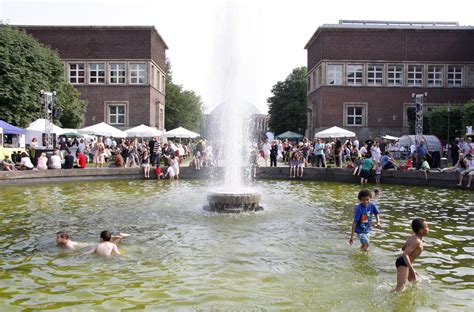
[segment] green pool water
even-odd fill
[[[370,252],[360,252],[357,244],[350,246],[348,242],[354,205],[357,201],[358,185],[316,182],[282,181],[257,182],[252,186],[262,193],[263,212],[237,215],[221,215],[204,211],[206,192],[211,186],[201,181],[118,181],[110,182],[99,181],[17,187],[4,187],[0,192],[0,311],[41,310],[69,311],[150,310],[295,310],[332,311],[387,311],[474,310],[474,194],[467,191],[381,185],[382,196],[375,200],[382,212],[383,229],[373,231]],[[414,266],[422,276],[422,282],[400,294],[389,292],[395,285],[395,260],[405,239],[410,235],[410,220],[416,216],[427,218],[430,225],[430,235],[426,237],[425,250]],[[70,232],[73,240],[97,243],[100,231],[106,229],[131,233],[131,237],[118,245],[124,255],[108,258],[63,250],[54,244],[55,232],[66,229]]]

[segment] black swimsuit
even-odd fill
[[[402,257],[404,256],[401,256],[397,258],[395,264],[395,265],[398,269],[399,266],[403,266],[407,267],[407,265],[404,258]]]

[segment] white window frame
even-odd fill
[[[144,63],[129,63],[129,78],[130,84],[138,84],[143,85],[141,84],[146,84],[146,64]],[[132,76],[135,74],[137,76]]]
[[[85,62],[78,62],[76,63],[68,63],[68,79],[69,83],[74,84],[85,84],[86,80]],[[71,68],[74,64],[76,68],[73,69]],[[84,80],[81,82],[79,82],[79,78],[80,79]],[[78,74],[82,71],[82,75]],[[78,67],[82,66],[82,68]],[[71,80],[75,79],[75,81]]]
[[[383,86],[384,69],[384,65],[382,64],[368,64],[367,71],[367,85],[374,86]]]
[[[344,103],[343,107],[344,111],[343,116],[344,120],[343,121],[343,125],[349,127],[366,127],[367,123],[367,111],[368,113],[367,107],[367,103],[361,103],[357,102],[355,103],[347,102],[349,103]],[[361,117],[361,123],[356,125],[355,121],[357,117]],[[361,113],[359,114],[355,114],[355,110],[356,108],[361,108]],[[348,119],[352,117],[353,118],[354,118],[353,122],[349,124]],[[350,114],[348,109],[352,109],[350,108],[354,109]]]
[[[444,66],[442,65],[428,65],[427,78],[427,83],[429,87],[441,87],[443,86]]]
[[[462,87],[463,85],[463,66],[461,65],[448,65],[447,68],[447,83],[448,87]]]
[[[105,63],[96,62],[90,62],[92,63],[88,63],[89,77],[89,83],[92,84],[105,84],[105,70],[106,66]],[[102,65],[102,69],[99,69],[100,65]],[[102,72],[102,75],[99,74]],[[92,74],[95,73],[95,76]]]
[[[344,65],[342,64],[327,64],[326,67],[326,85],[343,85],[343,75]],[[340,73],[340,77],[338,77],[338,73]],[[332,79],[332,84],[330,79]],[[336,69],[340,69],[341,70],[336,70]]]
[[[127,123],[127,104],[125,103],[110,103],[106,105],[107,113],[107,123],[111,125],[125,126]],[[120,116],[123,116],[123,123],[118,122]],[[119,113],[117,108],[123,108],[123,113]],[[114,113],[110,112],[112,108],[116,108],[116,112]],[[115,117],[115,122],[112,122],[112,117]]]
[[[404,65],[400,64],[388,64],[387,75],[387,85],[390,86],[403,86],[404,84]]]
[[[409,64],[407,68],[407,85],[410,86],[415,87],[419,87],[423,86],[423,74],[424,66],[419,64]]]
[[[126,63],[120,62],[116,62],[112,63],[109,63],[109,83],[112,84],[125,84],[126,82]],[[119,67],[123,66],[123,68]]]
[[[348,64],[347,66],[347,70],[346,79],[347,85],[357,86],[358,85],[363,85],[364,79],[364,64]],[[352,77],[350,76],[353,75]]]

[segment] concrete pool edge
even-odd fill
[[[85,168],[87,169],[57,170],[48,170],[42,171],[38,170],[9,172],[5,171],[0,171],[0,185],[16,185],[58,182],[87,181],[96,180],[139,179],[143,179],[143,168]],[[359,183],[361,178],[353,176],[351,169],[327,168],[305,168],[303,178],[289,179],[289,167],[262,167],[257,169],[257,180],[285,180],[322,181],[352,183]],[[399,171],[385,170],[382,174],[382,184],[414,185],[421,186],[430,186],[444,188],[457,188],[466,190],[467,176],[463,179],[463,188],[457,186],[458,173],[439,173],[437,172],[429,173],[428,181],[425,181],[424,173],[419,171]],[[180,170],[180,178],[185,180],[188,179],[205,179],[222,176],[222,168],[203,168],[199,172],[190,167],[182,167]],[[375,187],[373,175],[369,181],[369,187]],[[156,178],[152,169],[150,176],[152,180]],[[469,190],[474,190],[473,184]]]

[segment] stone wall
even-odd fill
[[[38,183],[54,183],[61,182],[80,181],[126,179],[143,179],[143,172],[142,168],[89,168],[87,169],[32,171],[0,172],[0,185],[24,185]],[[382,184],[389,184],[429,186],[444,188],[458,188],[457,183],[458,175],[455,173],[440,173],[436,172],[430,173],[428,181],[425,181],[423,172],[415,171],[397,171],[385,170],[382,175]],[[353,176],[350,169],[320,168],[305,168],[303,178],[297,180],[312,181],[328,181],[348,183],[360,183],[360,178]],[[222,179],[223,175],[222,168],[207,168],[197,171],[189,167],[184,167],[180,169],[180,179]],[[289,180],[289,167],[263,167],[257,169],[257,180],[267,180],[272,179]],[[371,188],[375,185],[373,177],[369,180]],[[151,172],[151,179],[156,179],[152,170]],[[468,177],[464,177],[464,190]],[[470,189],[474,191],[474,182]],[[166,172],[165,168],[162,168],[162,172]]]

